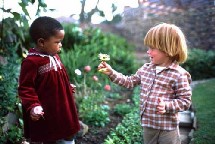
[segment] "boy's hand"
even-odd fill
[[[98,67],[98,71],[103,73],[107,75],[113,74],[112,73],[113,70],[110,65],[103,61],[103,62],[100,63]]]
[[[44,114],[43,110],[41,106],[37,106],[33,108],[32,108],[30,112],[31,119],[34,121],[36,121],[40,119],[41,116],[42,118]]]
[[[165,107],[165,102],[160,98],[158,98],[158,104],[156,108],[157,109],[157,113],[160,114],[164,114],[166,112]]]

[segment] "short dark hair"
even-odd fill
[[[40,38],[46,39],[50,38],[50,37],[55,35],[57,31],[62,30],[63,30],[63,27],[60,22],[53,18],[46,16],[42,16],[44,17],[40,17],[34,20],[30,27],[29,33],[32,39],[36,44],[38,42],[36,41]]]

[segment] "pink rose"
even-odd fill
[[[91,71],[91,67],[89,65],[84,67],[84,71],[87,72]]]
[[[105,85],[104,88],[106,91],[110,91],[111,90],[111,86],[109,85]]]
[[[94,75],[93,78],[94,81],[98,81],[98,77]]]

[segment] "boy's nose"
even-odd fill
[[[62,43],[59,43],[59,47],[61,48],[62,47]]]

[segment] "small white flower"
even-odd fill
[[[132,100],[128,99],[127,98],[127,102],[130,102]]]
[[[43,108],[40,106],[36,106],[33,111],[34,111],[35,114],[41,114],[43,112]]]
[[[80,76],[81,75],[81,71],[79,69],[75,69],[75,73]]]

